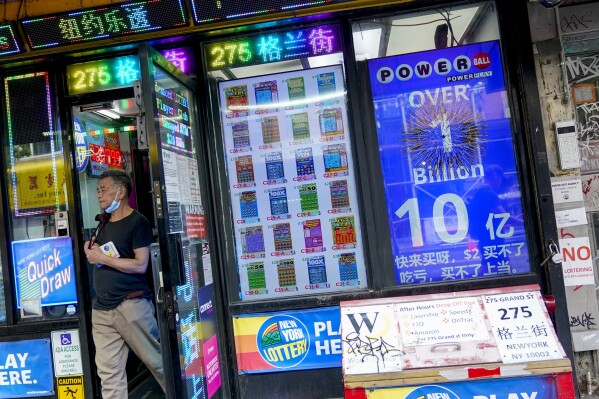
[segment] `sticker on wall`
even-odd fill
[[[78,330],[67,330],[65,331],[53,331],[51,335],[52,341],[52,348],[54,363],[55,376],[60,377],[74,375],[79,375],[83,374],[83,370],[81,356],[81,348]]]

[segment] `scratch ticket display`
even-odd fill
[[[354,281],[355,283],[358,279],[358,270],[356,261],[356,257],[355,253],[345,253],[340,255],[339,260],[339,268],[340,280],[343,282],[349,282]]]
[[[251,155],[237,157],[235,162],[236,168],[237,179],[237,183],[242,186],[250,186],[246,183],[254,183],[255,179],[254,175],[254,171],[253,160]]]
[[[306,93],[304,81],[304,77],[299,77],[295,78],[289,78],[287,81],[287,85],[289,101],[293,103],[294,102],[298,102],[306,98]],[[293,107],[296,107],[300,104],[293,104]]]
[[[291,115],[291,122],[293,137],[294,141],[300,141],[309,140],[310,138],[309,118],[307,113],[299,113]]]
[[[321,256],[307,257],[307,263],[309,279],[309,284],[313,286],[313,288],[326,288],[324,285],[328,286],[327,281],[326,263],[325,256]]]
[[[227,115],[229,118],[243,116],[247,116],[249,103],[248,98],[248,89],[247,85],[241,85],[237,86],[233,86],[226,89],[225,92]]]
[[[321,134],[323,136],[328,136],[343,135],[343,121],[341,109],[337,108],[338,109],[326,109],[320,112],[319,117],[319,122]]]
[[[261,294],[266,293],[266,280],[264,268],[264,262],[254,262],[247,265],[246,266],[247,275],[249,284],[249,289],[252,294]]]
[[[299,187],[300,204],[301,208],[302,216],[314,216],[320,214],[319,210],[317,185],[314,183],[310,183],[308,184],[304,184]]]
[[[318,293],[330,293],[367,288],[359,204],[352,153],[352,136],[349,126],[344,72],[341,65],[329,66],[218,82],[223,149],[219,154],[225,154],[226,173],[221,174],[222,181],[229,184],[230,210],[233,216],[234,252],[239,280],[240,299],[244,302]]]
[[[270,111],[277,109],[269,105],[271,105],[278,102],[278,96],[277,81],[267,81],[265,82],[261,82],[254,85],[255,98],[260,112],[260,108]]]
[[[261,122],[261,126],[263,141],[265,145],[280,144],[281,139],[280,134],[278,117],[267,117],[263,118]]]
[[[333,249],[346,249],[355,248],[356,244],[356,237],[354,223],[354,216],[348,217],[339,217],[331,219],[331,225],[333,233]]]
[[[318,218],[314,220],[309,220],[304,222],[303,225],[304,234],[305,250],[304,252],[308,253],[317,252],[321,252],[325,250],[323,246],[323,238],[322,233],[321,222]]]
[[[291,228],[289,223],[281,223],[273,226],[274,243],[275,252],[272,256],[290,255],[294,254],[292,240],[291,232]]]
[[[296,150],[295,153],[296,169],[298,178],[297,179],[298,181],[305,180],[311,180],[316,178],[315,173],[314,160],[312,150],[313,149],[309,147]]]
[[[275,262],[277,263],[277,271],[279,287],[291,289],[297,291],[297,283],[295,267],[294,259],[286,259]]]
[[[322,73],[317,75],[316,79],[317,79],[319,98],[320,102],[324,104],[331,104],[337,102],[336,98],[333,97],[336,92],[335,74],[330,72]]]
[[[242,258],[248,259],[255,258],[261,258],[265,257],[265,246],[264,239],[263,230],[262,226],[252,227],[242,228],[240,232],[242,244],[242,251],[243,253]]]
[[[269,217],[268,220],[273,220],[280,219],[283,214],[285,219],[291,217],[287,215],[289,214],[287,199],[287,192],[285,187],[276,188],[268,190],[270,206],[271,215],[276,217]]]
[[[275,152],[266,154],[265,157],[267,180],[264,184],[275,184],[286,183],[284,168],[283,157],[282,152],[278,151],[280,152]]]
[[[329,187],[330,190],[331,206],[334,211],[333,213],[351,211],[351,209],[349,209],[350,205],[347,180],[332,181]]]
[[[348,174],[348,169],[347,152],[344,144],[334,144],[334,145],[323,146],[323,155],[325,170],[325,177],[338,176],[344,176]]]
[[[250,223],[259,221],[259,217],[257,201],[256,196],[256,191],[249,191],[245,192],[242,192],[240,196],[240,209],[241,217],[244,222]]]
[[[244,149],[251,146],[250,139],[248,123],[246,120],[241,122],[237,122],[232,124],[233,141],[233,146],[235,150]]]

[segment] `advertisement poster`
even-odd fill
[[[77,303],[75,274],[72,247],[72,239],[69,237],[49,238],[12,242],[13,258],[13,267],[15,275],[15,280],[17,303],[17,308],[21,309],[21,302],[30,300],[41,301],[41,307]]]
[[[16,181],[12,185],[12,190],[11,195],[16,194],[14,205],[16,216],[23,216],[32,215],[40,213],[54,213],[66,204],[65,186],[64,161],[60,158],[53,159],[49,156],[45,156],[44,159],[37,158],[35,161],[20,161],[16,163],[13,170],[15,174]]]
[[[524,292],[484,296],[483,301],[486,311],[503,363],[517,363],[564,358],[565,354],[554,331],[539,291],[534,292]]]
[[[394,266],[397,284],[412,284],[489,277],[529,272],[530,268],[510,119],[510,112],[503,75],[499,41],[443,49],[377,59],[368,61],[384,183]]]
[[[234,316],[233,321],[238,367],[239,373],[244,374],[302,370],[337,367],[341,367],[341,358],[342,354],[340,328],[340,307],[327,307],[324,308]]]
[[[220,387],[222,382],[220,369],[216,321],[215,310],[213,306],[213,288],[211,284],[200,288],[198,292],[198,298],[200,306],[200,319],[202,334],[203,356],[207,391],[209,399],[213,397]]]
[[[0,399],[29,398],[54,395],[54,386],[50,343],[50,339],[36,339],[36,340],[0,342]]]
[[[347,116],[345,86],[342,66],[332,66],[219,83],[222,123],[235,232],[237,263],[240,281],[241,300],[256,300],[366,288],[366,280],[357,194]]]
[[[538,376],[537,377],[517,378],[487,379],[478,380],[472,379],[467,381],[397,388],[366,390],[366,399],[409,399],[432,398],[455,399],[553,399],[559,397],[554,376]]]

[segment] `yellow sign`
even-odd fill
[[[57,377],[57,383],[58,399],[85,399],[83,381],[83,376],[69,376],[67,377]]]
[[[46,159],[35,161],[17,162],[14,167],[16,180],[15,184],[10,184],[11,190],[16,190],[16,197],[11,195],[11,199],[16,202],[11,204],[17,215],[34,211],[55,211],[66,202],[64,183],[65,183],[64,162],[60,157],[56,159]],[[10,172],[9,179],[13,175]]]

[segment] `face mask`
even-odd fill
[[[120,202],[122,201],[117,201],[116,199],[118,195],[118,189],[117,191],[117,195],[116,193],[115,198],[109,206],[105,210],[105,212],[109,214],[115,211],[120,206]]]

